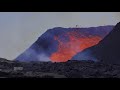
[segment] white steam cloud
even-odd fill
[[[41,55],[37,55],[37,59],[40,61],[42,61],[46,62],[51,61],[49,57],[48,57],[44,54],[39,54]]]

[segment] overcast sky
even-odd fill
[[[35,42],[40,35],[42,34],[48,29],[56,27],[74,27],[77,25],[79,25],[81,27],[90,27],[95,26],[110,25],[114,25],[120,21],[120,13],[118,12],[0,12],[0,57],[8,59],[12,59],[11,60],[15,58],[31,45],[31,44]]]

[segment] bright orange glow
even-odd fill
[[[50,58],[53,62],[65,62],[69,60],[75,55],[79,52],[80,52],[85,49],[92,46],[97,44],[101,39],[101,37],[95,36],[90,36],[86,37],[84,36],[80,36],[80,34],[78,34],[78,33],[74,31],[75,32],[70,32],[64,35],[67,35],[69,37],[69,41],[67,42],[61,42],[63,41],[59,40],[59,36],[55,36],[54,39],[58,41],[58,48],[57,52],[53,53]]]

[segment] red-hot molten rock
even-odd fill
[[[54,39],[58,41],[58,50],[52,54],[50,58],[52,61],[53,62],[65,62],[69,60],[75,55],[79,52],[80,52],[85,49],[92,46],[97,44],[101,39],[101,37],[97,36],[90,36],[86,37],[81,35],[76,32],[70,32],[66,34],[65,35],[69,37],[69,41],[65,42],[63,42],[63,41],[59,39],[59,36],[55,36]]]

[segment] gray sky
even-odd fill
[[[36,41],[38,37],[42,34],[48,29],[56,27],[74,27],[77,25],[79,25],[81,27],[87,27],[105,25],[114,25],[118,22],[120,21],[120,13],[118,12],[0,12],[0,57],[4,58],[11,59],[11,60],[15,58],[20,54],[34,42]]]

